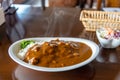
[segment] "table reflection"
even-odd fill
[[[6,15],[6,21],[7,19],[6,26],[7,24],[6,28],[6,32],[8,36],[12,43],[13,42],[14,42],[20,39],[24,38],[25,32],[25,28],[23,26],[22,22],[21,22],[16,14],[12,14],[10,15]]]
[[[93,77],[95,73],[94,68],[94,66],[93,66],[89,64],[90,65],[87,65],[85,66],[74,70],[62,72],[52,72],[54,73],[48,72],[44,72],[32,70],[19,65],[15,70],[13,74],[13,80],[49,80],[47,79],[52,80],[92,80]]]
[[[101,51],[99,55],[96,59],[98,62],[107,63],[115,63],[120,62],[119,57],[118,59],[120,49],[119,51],[119,49],[120,47],[113,49],[106,49],[101,47]]]

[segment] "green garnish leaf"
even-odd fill
[[[35,41],[31,40],[23,40],[20,44],[21,49],[23,49],[28,45],[32,43],[35,43]]]

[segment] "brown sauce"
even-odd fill
[[[51,40],[50,42],[46,42],[41,45],[39,44],[37,44],[30,48],[26,54],[25,57],[24,61],[31,64],[39,66],[48,67],[61,67],[68,66],[82,62],[89,58],[92,54],[92,52],[91,48],[87,45],[83,43],[79,42],[67,41],[58,40],[59,39],[55,40]]]

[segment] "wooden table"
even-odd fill
[[[16,14],[10,15],[12,14],[6,15],[6,24],[2,25],[7,29],[2,32],[0,40],[0,80],[120,80],[120,47],[119,47],[115,49],[105,49],[100,46],[98,40],[97,42],[96,36],[94,32],[86,32],[81,22],[79,21],[80,9],[74,8],[45,8],[47,9],[43,11],[41,8],[27,5],[16,5],[16,7],[18,7]],[[54,72],[56,73],[38,71],[32,70],[19,65],[10,58],[8,54],[8,49],[11,44],[16,41],[24,38],[28,38],[30,37],[68,37],[83,38],[91,40],[96,42],[100,47],[100,52],[96,59],[87,65],[84,66],[74,70],[62,72]]]

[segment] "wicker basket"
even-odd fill
[[[80,19],[82,22],[86,30],[90,31],[94,31],[99,28],[103,27],[107,27],[120,29],[120,12],[112,12],[98,11],[84,10],[82,10],[80,17]]]

